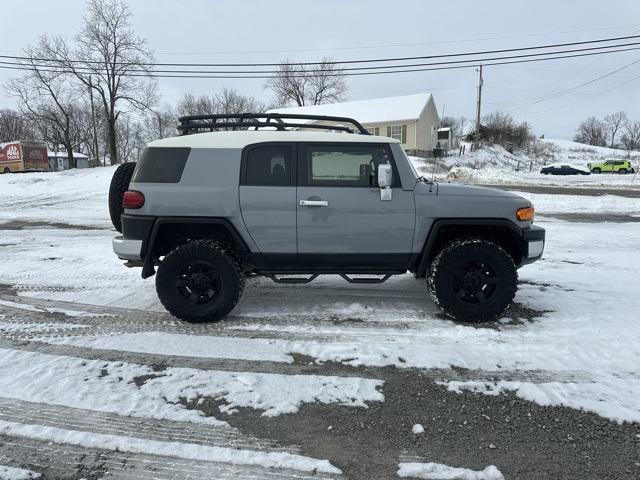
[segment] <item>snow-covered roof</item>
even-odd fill
[[[68,156],[66,151],[62,152],[63,151],[57,152],[48,150],[47,152],[47,156],[49,157],[60,158],[67,158],[67,155]],[[73,152],[73,157],[76,158],[90,158],[86,155],[78,152]]]
[[[238,131],[226,131],[208,132],[160,139],[149,143],[149,147],[180,147],[203,148],[242,148],[247,145],[262,142],[295,141],[302,142],[365,142],[398,143],[400,141],[385,137],[359,134],[290,130],[292,131],[260,130],[240,130]]]
[[[338,116],[353,118],[363,124],[376,123],[383,123],[402,120],[417,120],[432,96],[430,93],[420,93],[418,94],[353,101],[331,104],[297,107],[279,108],[270,110],[266,113],[281,113]]]

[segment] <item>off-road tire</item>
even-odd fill
[[[601,169],[599,168],[594,168],[590,171],[594,174],[599,174],[601,173]]]
[[[511,256],[501,247],[493,242],[482,239],[465,239],[454,241],[441,250],[434,259],[427,276],[427,283],[428,289],[435,303],[449,316],[459,321],[466,322],[483,322],[497,320],[512,302],[517,289],[517,269]],[[456,286],[460,284],[459,269],[470,262],[480,263],[489,267],[496,282],[493,286],[486,285],[487,292],[491,287],[491,294],[486,299],[484,303],[471,303],[457,297]]]
[[[124,210],[122,202],[123,200],[123,195],[128,189],[136,164],[135,162],[128,162],[120,165],[115,171],[110,184],[108,200],[110,217],[114,227],[118,232],[122,233],[122,225],[121,216]]]
[[[177,246],[166,255],[158,268],[156,276],[156,288],[159,299],[165,308],[173,315],[182,320],[193,323],[213,322],[219,320],[228,314],[236,305],[240,299],[244,290],[245,280],[239,260],[227,244],[206,239],[197,239]],[[193,261],[198,262],[205,262],[213,267],[219,280],[216,296],[209,302],[198,305],[189,302],[175,284],[184,269]]]

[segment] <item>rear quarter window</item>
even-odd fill
[[[191,148],[175,148],[151,147],[144,150],[137,164],[132,180],[132,182],[139,183],[178,183],[181,179]]]

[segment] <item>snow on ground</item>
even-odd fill
[[[132,453],[146,453],[156,455],[164,455],[176,458],[191,460],[228,463],[236,465],[253,465],[269,468],[280,468],[311,472],[338,473],[342,472],[325,460],[318,460],[285,452],[263,452],[213,446],[209,446],[179,442],[167,442],[116,435],[70,430],[47,426],[37,425],[30,425],[0,420],[0,434],[23,437],[49,442],[53,442],[81,446],[89,448],[109,450]],[[0,469],[0,479],[2,474]]]
[[[29,470],[0,465],[0,480],[28,480],[40,478],[40,474]]]
[[[157,373],[150,367],[121,362],[109,362],[20,351],[0,349],[0,393],[5,397],[77,408],[89,406],[93,410],[124,415],[219,425],[221,421],[201,415],[199,411],[185,409],[180,403],[181,399],[196,400],[202,397],[209,397],[227,401],[220,411],[232,414],[239,406],[263,410],[264,417],[296,412],[302,403],[335,403],[366,408],[366,401],[383,401],[383,395],[377,390],[382,384],[380,380],[313,375],[288,375],[240,372],[208,371],[185,368],[169,368]],[[136,378],[144,378],[145,382],[140,387],[136,385]]]
[[[108,213],[108,186],[116,167],[103,167],[105,168],[86,169],[52,172],[0,175],[0,223],[17,219],[31,221],[64,223],[110,229],[112,228]]]
[[[560,381],[514,383],[501,384],[501,388],[513,390],[519,395],[545,405],[564,405],[587,409],[615,420],[640,421],[640,382],[636,366],[640,364],[640,325],[635,314],[639,307],[638,274],[640,258],[637,254],[639,223],[570,223],[548,219],[539,223],[548,230],[544,260],[520,269],[521,284],[515,301],[543,313],[531,323],[502,325],[499,329],[460,325],[437,318],[421,282],[407,275],[375,287],[358,288],[353,297],[336,295],[347,294],[353,287],[334,277],[325,277],[311,288],[282,286],[260,280],[247,290],[241,303],[225,326],[226,330],[280,335],[278,339],[198,336],[158,332],[63,337],[46,341],[87,347],[160,354],[262,360],[290,363],[292,353],[308,355],[320,361],[339,361],[354,365],[438,368],[458,367],[507,372],[545,372],[559,376]],[[116,262],[109,275],[119,287],[100,291],[38,291],[37,296],[145,308],[151,303],[159,310],[152,282],[139,279],[126,283],[129,271]],[[283,318],[302,314],[318,318],[346,318],[358,320],[356,329],[348,323],[316,325],[309,323],[259,321],[264,317]],[[17,280],[13,275],[25,257],[11,255],[0,267],[9,282]],[[412,291],[421,299],[409,304],[394,299],[395,292]],[[110,256],[109,246],[101,250],[85,251],[86,255]],[[329,341],[295,339],[310,335],[333,338]],[[82,271],[67,271],[71,285]],[[94,280],[100,284],[103,280],[98,270]],[[459,389],[465,386],[454,382],[452,388]],[[47,331],[40,336],[47,340]]]
[[[436,463],[400,463],[397,475],[402,478],[408,478],[432,480],[504,480],[504,476],[495,466],[491,465],[480,471],[472,470],[464,468],[458,468]]]

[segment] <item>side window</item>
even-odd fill
[[[242,184],[246,185],[263,186],[286,186],[293,185],[293,173],[292,148],[288,145],[267,145],[263,146],[250,147],[246,152],[243,179]]]
[[[305,161],[306,173],[305,183],[310,186],[341,186],[364,187],[377,187],[377,169],[380,164],[389,164],[393,165],[391,153],[387,145],[361,145],[353,143],[340,145],[310,145],[306,147]],[[397,174],[394,174],[394,187],[398,182]]]

